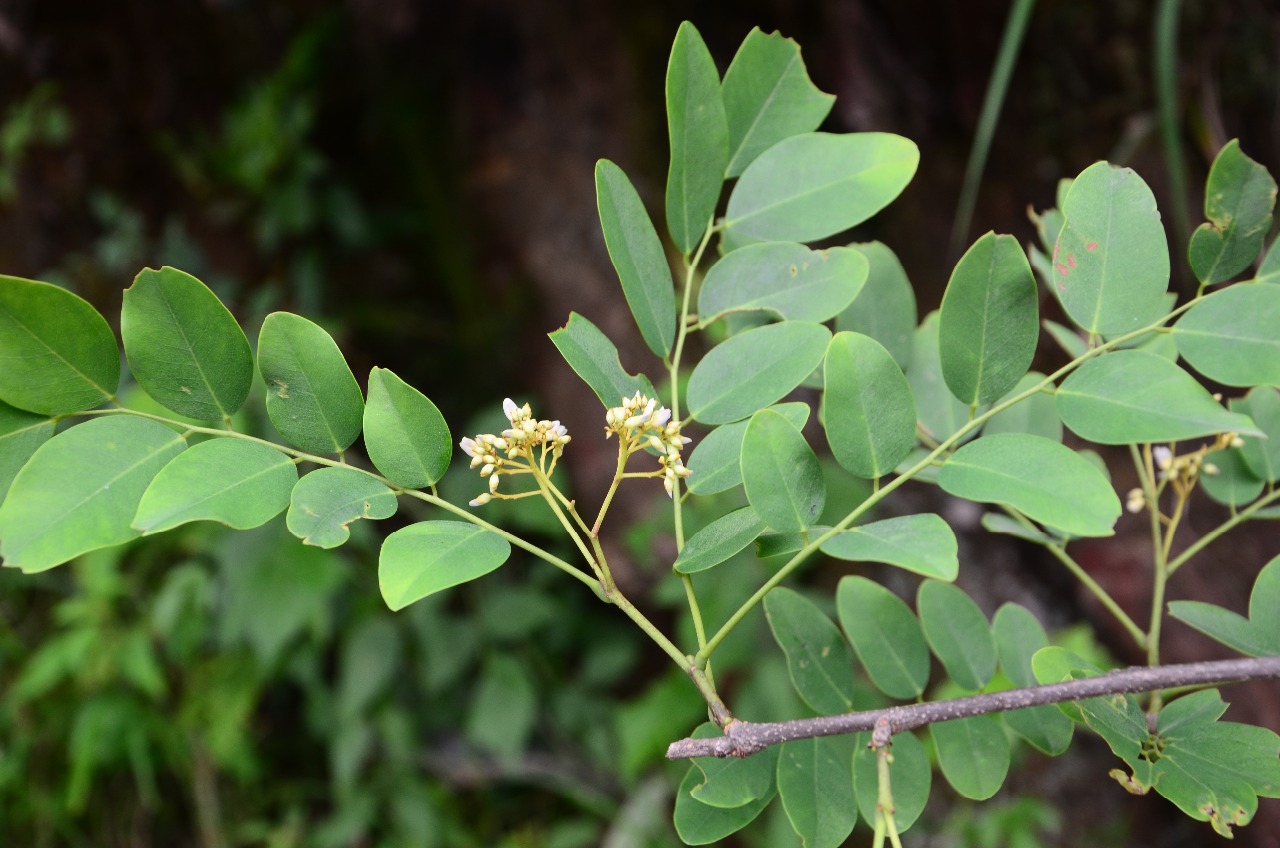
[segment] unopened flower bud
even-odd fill
[[[478,507],[488,503],[491,499],[491,495],[489,493],[485,493],[468,502],[470,507]]]

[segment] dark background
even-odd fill
[[[797,39],[815,84],[839,98],[824,130],[900,132],[921,146],[921,168],[903,196],[854,235],[893,246],[915,285],[922,313],[936,306],[958,252],[949,243],[964,168],[1009,4],[972,2],[517,3],[310,2],[0,1],[0,270],[63,283],[114,316],[121,293],[142,266],[177,265],[209,282],[250,330],[268,310],[285,308],[324,320],[359,376],[378,363],[426,391],[458,430],[506,396],[534,398],[576,434],[597,428],[598,407],[544,337],[578,310],[616,339],[627,368],[655,370],[618,293],[595,217],[592,165],[605,156],[626,169],[653,211],[660,209],[667,154],[662,88],[669,45],[682,18],[696,23],[722,70],[752,25]],[[1231,137],[1273,172],[1280,164],[1280,11],[1263,0],[1181,3],[1175,86],[1183,161],[1172,164],[1158,134],[1153,49],[1156,3],[1041,1],[1034,10],[991,152],[968,241],[990,229],[1034,240],[1026,209],[1053,206],[1056,182],[1103,158],[1134,167],[1155,190],[1174,246],[1182,243],[1179,204],[1198,222],[1204,176],[1215,153]],[[238,731],[255,741],[257,768],[241,772],[155,740],[156,796],[138,799],[134,755],[102,756],[89,800],[67,812],[64,739],[78,725],[74,704],[120,682],[67,674],[35,695],[12,699],[1,731],[35,734],[9,750],[9,790],[27,794],[0,819],[3,844],[395,844],[395,832],[378,813],[350,813],[357,789],[329,777],[338,754],[324,752],[326,718],[300,718],[343,671],[343,651],[366,621],[384,621],[374,604],[334,596],[324,625],[295,638],[317,687],[271,682],[288,662],[260,663]],[[465,675],[448,691],[382,694],[406,716],[437,712],[407,744],[427,746],[404,766],[435,810],[438,844],[596,845],[657,763],[619,778],[606,757],[557,758],[555,744],[525,746],[519,769],[469,755],[478,735],[454,738],[476,696]],[[1109,832],[1129,845],[1200,844],[1211,837],[1154,799],[1129,799],[1103,776],[1110,763],[1085,751],[1085,766],[1032,761],[1013,782],[1062,800],[1061,844],[1075,844],[1085,808],[1096,840]],[[83,576],[4,581],[1,681],[22,680],[36,647],[69,627],[66,605],[85,589]],[[1032,553],[973,534],[966,556],[1021,588],[993,588],[976,572],[966,587],[988,607],[1025,594],[1056,625],[1098,613]],[[1255,569],[1277,550],[1271,537],[1241,534],[1174,581],[1174,594],[1243,606]],[[1148,602],[1145,537],[1128,535],[1079,552],[1080,558],[1142,622]],[[180,706],[191,658],[234,647],[213,601],[189,655],[174,655],[151,624],[144,625],[175,700],[141,699],[154,721]],[[123,588],[107,597],[110,626],[124,631],[156,615],[148,596],[174,552],[128,554]],[[608,708],[636,701],[665,671],[660,660],[619,649],[618,673],[590,684]],[[597,502],[612,450],[580,437],[574,444],[574,481],[587,502]],[[632,590],[647,592],[655,581],[642,531],[612,542]],[[479,637],[461,668],[490,668],[505,639],[541,638],[554,629],[545,621],[513,636]],[[1280,729],[1275,686],[1229,691],[1252,708],[1241,717]],[[546,705],[568,677],[542,670],[534,678],[541,731],[564,717]],[[1215,648],[1171,626],[1167,659],[1216,657]],[[1280,818],[1267,801],[1244,843],[1275,845]],[[581,661],[568,635],[543,647],[548,668]],[[597,634],[617,621],[588,609],[570,632]],[[587,803],[555,781],[602,786],[603,801]],[[648,500],[623,502],[622,518],[653,524]],[[346,815],[364,824],[321,838],[314,828]],[[372,786],[381,767],[366,749],[354,774]],[[399,810],[399,789],[374,794],[371,810]],[[1171,189],[1170,167],[1186,169],[1189,192]],[[56,718],[26,725],[43,697]],[[205,563],[216,594],[227,564]],[[449,607],[455,640],[469,609]],[[367,575],[341,591],[377,593]],[[1121,641],[1100,622],[1102,636],[1125,660]],[[565,584],[549,578],[533,588],[558,594]],[[1187,281],[1175,246],[1175,287]],[[605,713],[560,725],[587,728]],[[578,837],[556,822],[583,822]],[[293,725],[309,727],[290,744]]]

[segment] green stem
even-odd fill
[[[877,761],[878,793],[875,830],[881,842],[886,831],[894,848],[901,848],[900,837],[896,829],[896,807],[892,796],[890,774],[891,753],[887,745],[876,750]]]
[[[1197,297],[1144,327],[1116,337],[1089,350],[1081,356],[1052,373],[1035,385],[993,406],[984,413],[971,419],[908,470],[872,494],[829,530],[811,540],[774,574],[734,612],[699,651],[696,658],[700,663],[705,662],[728,634],[772,589],[778,585],[815,552],[823,543],[846,529],[900,486],[934,463],[937,459],[998,413],[1054,385],[1057,381],[1085,362],[1126,342],[1150,332],[1193,306],[1201,298]]]
[[[1191,219],[1188,201],[1188,184],[1182,140],[1179,131],[1177,91],[1177,37],[1181,0],[1160,0],[1156,13],[1153,38],[1154,71],[1160,132],[1171,190],[1176,239],[1179,244],[1186,244],[1190,237]]]
[[[1280,488],[1256,501],[1232,516],[1216,528],[1210,531],[1189,546],[1180,554],[1168,563],[1168,572],[1170,576],[1191,558],[1222,535],[1241,523],[1248,520],[1257,512],[1269,506],[1280,499]]]

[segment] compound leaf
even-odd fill
[[[925,806],[931,789],[932,767],[924,747],[913,732],[895,734],[892,739],[892,760],[890,764],[890,778],[895,808],[895,823],[899,832],[904,832],[917,821]],[[878,785],[877,752],[870,745],[871,733],[861,733],[856,736],[856,749],[853,760],[853,784],[859,810],[866,821],[874,823],[878,798]]]
[[[702,773],[695,764],[690,768],[677,791],[673,815],[674,825],[680,839],[687,845],[703,845],[715,843],[738,831],[754,820],[776,795],[776,787],[772,787],[765,796],[738,807],[730,808],[715,807],[703,803],[694,798],[690,792],[705,779]]]
[[[693,765],[702,772],[703,781],[691,789],[691,796],[707,806],[727,809],[736,808],[773,795],[776,790],[775,776],[779,750],[778,746],[771,746],[748,758],[731,758],[705,757],[692,759]],[[722,734],[713,724],[705,723],[693,731],[692,738],[715,738]]]

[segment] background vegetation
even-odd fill
[[[597,429],[598,406],[544,338],[576,308],[606,330],[627,355],[644,347],[619,300],[597,225],[591,165],[602,156],[622,164],[657,210],[667,154],[660,81],[678,20],[694,19],[722,67],[751,25],[797,38],[817,86],[839,96],[830,129],[897,131],[920,144],[923,165],[905,195],[856,235],[892,244],[916,286],[921,310],[933,309],[959,251],[949,247],[962,176],[1008,7],[1005,2],[757,3],[672,9],[578,3],[469,3],[441,9],[405,0],[374,2],[46,3],[16,0],[0,13],[0,266],[6,273],[61,282],[111,315],[138,267],[176,264],[209,282],[250,329],[274,307],[324,319],[357,373],[383,363],[426,390],[463,432],[487,431],[499,397],[535,398],[576,433]],[[660,753],[702,717],[698,695],[608,607],[588,603],[547,568],[514,567],[395,615],[377,597],[372,539],[329,552],[302,548],[276,523],[249,534],[196,525],[33,578],[0,571],[0,843],[19,845],[304,845],[613,846],[674,844],[668,816],[674,775]],[[1272,170],[1280,160],[1280,15],[1263,3],[1045,3],[1034,7],[965,245],[987,228],[1032,239],[1025,205],[1050,206],[1056,181],[1101,158],[1134,166],[1154,188],[1175,242],[1214,153],[1231,137]],[[1199,844],[1204,827],[1099,782],[1111,755],[1079,744],[1069,760],[1029,760],[999,800],[974,810],[939,793],[925,816],[949,844]],[[991,610],[1010,598],[1032,607],[1051,625],[1092,618],[1094,611],[1057,572],[1015,543],[976,533],[961,539],[965,586]],[[780,659],[759,618],[716,658],[741,714],[762,719],[796,716]],[[1174,590],[1241,609],[1258,564],[1277,552],[1276,540],[1242,533]],[[633,528],[609,555],[630,595],[644,598],[674,554],[659,548],[670,512],[638,499],[621,504]],[[1133,612],[1147,607],[1141,536],[1101,542],[1078,557]],[[612,467],[611,447],[579,439],[571,465],[580,497],[594,503]],[[1273,685],[1232,690],[1234,718],[1280,728],[1280,700]],[[1164,656],[1172,662],[1220,655],[1208,641],[1171,625]],[[546,515],[521,503],[494,505],[508,523],[558,544]],[[1153,47],[1159,12],[1179,14],[1174,65],[1162,73]],[[1239,840],[1264,845],[1280,828],[1275,802],[1266,802]],[[765,846],[792,842],[775,814],[741,838]],[[1159,86],[1176,93],[1174,148],[1160,137]],[[677,613],[679,599],[654,590],[646,600],[657,616]],[[808,578],[828,588],[847,567],[812,568]],[[959,534],[977,517],[942,508]],[[731,608],[735,586],[716,595]]]

